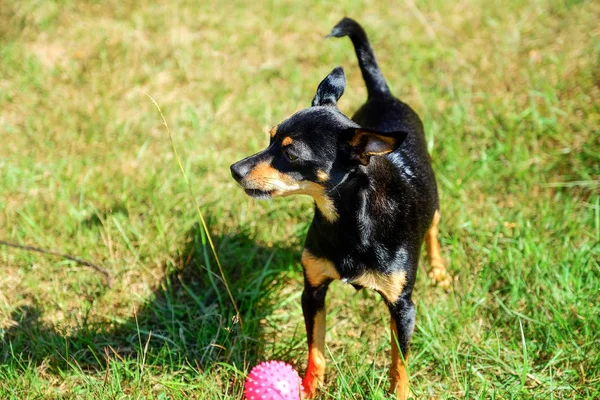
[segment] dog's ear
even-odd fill
[[[363,165],[368,165],[371,156],[384,155],[389,153],[399,148],[408,135],[403,131],[383,132],[361,128],[351,128],[348,133],[349,142],[353,153],[352,157]]]
[[[337,106],[337,100],[341,97],[345,90],[346,82],[345,74],[343,68],[340,66],[332,70],[324,80],[318,86],[315,96],[312,101],[312,106]]]

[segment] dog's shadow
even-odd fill
[[[58,373],[72,367],[82,370],[104,370],[109,361],[144,360],[145,364],[175,371],[191,367],[202,371],[221,361],[242,368],[268,356],[286,360],[287,349],[274,346],[273,340],[263,334],[266,320],[281,302],[281,287],[298,264],[300,248],[260,245],[248,234],[240,233],[214,238],[231,292],[239,310],[243,325],[239,321],[203,231],[197,225],[188,232],[186,245],[165,264],[165,275],[147,302],[128,319],[110,323],[84,323],[67,333],[43,323],[36,303],[13,312],[12,319],[18,323],[9,329],[0,330],[0,364],[8,364],[25,369],[27,365],[44,365],[44,371]],[[301,343],[300,331],[296,342]]]

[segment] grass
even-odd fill
[[[423,262],[414,295],[418,314],[410,362],[412,389],[416,398],[565,399],[600,399],[600,69],[600,31],[597,26],[598,2],[586,1],[553,2],[405,1],[394,5],[323,1],[308,6],[290,2],[155,2],[142,6],[132,1],[81,2],[0,0],[0,239],[50,249],[90,260],[111,271],[112,286],[96,271],[56,257],[5,247],[0,249],[0,398],[157,398],[240,399],[245,374],[261,359],[284,359],[303,372],[306,350],[299,295],[302,280],[299,256],[312,213],[310,199],[290,198],[261,203],[245,197],[229,176],[228,165],[266,145],[269,128],[310,102],[317,84],[336,64],[345,66],[349,85],[339,107],[349,114],[363,103],[366,93],[349,41],[322,39],[343,15],[355,17],[365,25],[393,91],[417,110],[424,122],[440,187],[443,208],[442,245],[455,281],[452,293],[431,286]],[[328,378],[321,399],[385,399],[389,344],[386,309],[376,295],[334,283],[328,302]],[[244,325],[242,330],[197,216],[193,200],[200,204]],[[173,133],[193,194],[191,198],[157,109],[144,93],[156,98]]]

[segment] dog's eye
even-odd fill
[[[289,161],[294,161],[298,160],[298,157],[294,155],[289,152],[285,152],[285,154]]]

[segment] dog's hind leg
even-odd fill
[[[425,236],[426,250],[431,268],[429,275],[433,282],[439,286],[448,289],[451,284],[451,278],[447,272],[445,264],[441,254],[441,247],[438,238],[439,228],[439,224],[441,217],[439,210],[436,210],[434,216],[433,221]]]

